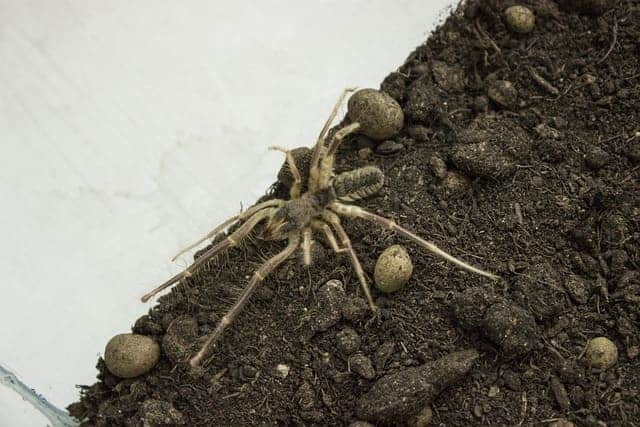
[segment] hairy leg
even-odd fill
[[[251,207],[246,211],[232,217],[228,219],[216,227],[210,232],[195,242],[181,249],[170,261],[174,261],[181,255],[197,246],[207,239],[215,239],[220,234],[229,226],[238,221],[242,221],[259,211],[263,209],[276,206],[280,206],[284,201],[277,199],[263,202]]]
[[[302,234],[303,238],[302,244],[303,256],[304,265],[307,266],[311,265],[311,258],[312,230],[308,227],[303,230]]]
[[[340,144],[347,135],[357,131],[360,127],[359,123],[355,122],[348,125],[337,131],[332,138],[325,153],[321,154],[320,163],[318,174],[318,187],[321,188],[328,186],[333,174],[335,155]]]
[[[278,146],[271,146],[270,149],[280,151],[284,153],[290,170],[294,178],[294,182],[290,190],[290,198],[295,199],[299,198],[301,194],[302,184],[302,178],[298,168],[295,163],[295,159],[291,153],[291,150]]]
[[[348,93],[355,91],[357,88],[346,88],[339,97],[328,119],[322,129],[315,144],[310,166],[309,189],[313,191],[317,190],[319,166],[319,161],[323,154],[326,135],[339,109]]]
[[[229,311],[222,317],[213,333],[209,336],[205,343],[198,353],[190,359],[190,365],[194,367],[200,364],[203,359],[207,357],[213,346],[220,338],[225,330],[235,319],[247,303],[253,293],[266,276],[292,255],[299,245],[300,241],[300,236],[298,232],[290,236],[288,245],[285,249],[265,262],[253,275],[247,286],[240,297]]]
[[[196,260],[193,264],[183,271],[175,275],[148,293],[141,297],[141,302],[146,302],[152,297],[158,293],[189,276],[205,263],[216,255],[231,247],[238,245],[253,229],[259,222],[271,215],[274,209],[272,208],[257,212],[252,216],[233,233],[207,251]]]
[[[322,221],[314,221],[312,224],[313,228],[323,233],[333,251],[339,254],[348,250],[345,248],[340,248],[337,242],[337,240],[330,226],[326,223]]]
[[[446,260],[470,272],[495,280],[499,279],[499,277],[491,273],[479,269],[468,264],[460,259],[456,258],[439,248],[434,244],[421,238],[412,232],[400,226],[390,219],[374,214],[356,206],[342,204],[335,202],[328,207],[337,213],[348,217],[364,219],[378,224],[396,232],[411,240],[426,249]]]
[[[339,239],[343,246],[343,250],[349,254],[351,263],[355,271],[363,291],[371,309],[374,312],[378,312],[378,308],[374,303],[372,298],[367,280],[359,260],[351,244],[350,239],[341,224],[338,216],[331,212],[325,212],[324,217],[334,228],[338,234]]]

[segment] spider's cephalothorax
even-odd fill
[[[301,248],[305,264],[311,264],[311,243],[315,233],[321,233],[335,253],[344,253],[348,255],[372,312],[377,310],[370,293],[367,279],[349,238],[341,223],[340,217],[359,218],[373,222],[406,237],[420,246],[468,271],[494,279],[498,277],[474,267],[456,258],[389,219],[375,214],[354,205],[346,204],[374,194],[380,190],[384,183],[384,174],[377,167],[369,166],[334,175],[335,154],[344,137],[359,130],[359,123],[351,123],[327,137],[328,131],[342,102],[351,89],[346,89],[339,99],[321,132],[313,149],[303,147],[290,150],[279,147],[271,147],[286,154],[286,162],[278,175],[279,181],[289,188],[290,200],[272,199],[258,204],[224,222],[198,241],[182,250],[176,257],[207,239],[215,239],[234,223],[239,223],[238,227],[196,259],[192,265],[142,297],[143,303],[159,292],[188,277],[211,258],[231,247],[238,245],[260,222],[266,222],[264,237],[271,239],[288,239],[288,244],[281,252],[269,259],[256,270],[239,299],[222,318],[201,349],[190,361],[192,366],[199,365],[248,301],[250,297],[267,275]]]
[[[286,238],[288,233],[296,229],[300,230],[310,226],[313,220],[322,220],[322,215],[332,202],[352,202],[377,193],[384,186],[384,174],[380,169],[374,166],[367,166],[339,174],[331,179],[326,187],[318,189],[313,192],[309,191],[297,197],[293,196],[269,218],[264,236],[270,239]],[[310,158],[311,150],[305,147],[291,150],[295,164],[299,163],[298,158]],[[291,173],[287,161],[278,175],[285,185],[289,184],[291,190],[294,180],[290,181],[287,177]],[[300,173],[303,183],[308,177],[308,173],[304,173],[305,169],[300,168]],[[308,186],[303,184],[303,188]]]

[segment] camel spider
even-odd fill
[[[375,223],[404,236],[420,246],[468,271],[493,279],[498,279],[495,275],[476,268],[456,258],[389,219],[382,217],[356,206],[343,203],[359,200],[376,193],[383,187],[384,174],[378,167],[368,166],[334,176],[334,163],[337,150],[343,138],[359,129],[359,123],[352,123],[335,132],[326,142],[329,129],[347,94],[356,89],[347,88],[343,91],[320,133],[313,150],[305,147],[291,150],[275,146],[269,148],[284,152],[286,161],[279,175],[282,181],[288,178],[290,185],[290,200],[275,199],[260,203],[239,214],[228,219],[198,241],[182,250],[176,257],[207,239],[215,239],[229,226],[237,222],[242,223],[235,231],[209,249],[188,267],[142,297],[144,303],[159,292],[188,277],[211,258],[224,251],[239,244],[260,223],[266,220],[265,237],[269,239],[288,239],[288,244],[281,252],[264,262],[254,273],[239,299],[221,319],[198,353],[190,359],[191,366],[198,366],[247,303],[250,297],[264,278],[291,256],[301,246],[305,265],[310,265],[312,236],[315,231],[322,233],[335,253],[347,253],[372,312],[377,311],[370,292],[366,277],[348,236],[341,224],[340,217],[359,218]],[[299,162],[304,175],[300,171],[295,161]],[[303,176],[308,179],[304,183]]]

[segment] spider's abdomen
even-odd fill
[[[377,193],[384,186],[384,174],[380,169],[374,166],[366,166],[361,168],[339,174],[332,180],[332,186],[338,200],[349,202],[361,199]]]

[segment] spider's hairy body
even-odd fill
[[[366,276],[348,236],[341,223],[340,217],[363,219],[377,224],[404,236],[420,246],[468,271],[494,279],[498,277],[474,267],[454,257],[391,220],[344,202],[353,202],[375,194],[384,186],[384,173],[376,166],[367,166],[338,174],[334,173],[335,154],[343,138],[359,129],[359,123],[351,123],[341,128],[328,137],[329,129],[342,102],[351,89],[346,89],[336,104],[313,149],[302,147],[290,150],[278,147],[271,147],[285,153],[286,161],[278,174],[278,180],[289,189],[290,199],[275,199],[260,203],[225,221],[197,242],[189,246],[178,254],[194,247],[209,238],[214,239],[228,227],[236,222],[241,224],[233,232],[210,248],[183,272],[176,275],[142,297],[144,302],[159,292],[188,277],[210,259],[245,239],[259,223],[266,222],[264,236],[269,239],[285,239],[289,242],[283,250],[262,264],[254,273],[240,298],[222,318],[201,349],[189,362],[193,366],[200,364],[223,333],[245,306],[252,294],[268,275],[301,248],[306,266],[311,263],[311,247],[314,234],[321,233],[336,254],[347,254],[372,312],[378,311],[371,295]]]
[[[332,187],[337,199],[344,202],[353,202],[376,194],[384,186],[384,174],[380,169],[374,166],[366,166],[354,170],[342,173],[336,176],[332,182]]]
[[[378,192],[384,186],[384,174],[380,169],[374,166],[367,166],[339,174],[329,181],[329,186],[313,192],[304,193],[301,197],[289,200],[270,218],[265,235],[270,238],[285,238],[288,232],[309,226],[314,219],[322,219],[322,215],[329,205],[335,201],[350,202],[362,199]],[[286,162],[282,167],[278,176],[283,178],[285,185],[289,184],[289,189],[293,184],[293,178]],[[297,152],[302,159],[306,158],[308,148],[303,147],[291,150],[295,161]],[[305,174],[300,173],[304,183]]]

